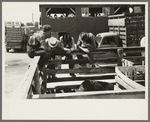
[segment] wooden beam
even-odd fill
[[[131,48],[123,48],[123,52],[126,53],[138,53],[146,51],[145,50],[145,48],[143,47],[138,48],[140,47],[133,47]]]
[[[129,56],[122,58],[128,60],[129,60],[137,62],[140,61],[140,62],[145,61],[145,57],[143,56]]]
[[[107,53],[105,52],[117,53],[117,49],[123,49],[123,51],[128,52],[132,51],[133,52],[139,51],[140,52],[145,51],[145,47],[133,46],[135,47],[111,47],[107,48],[109,47],[105,48],[100,48],[92,51],[92,53],[96,54],[97,53]],[[60,50],[56,49],[58,50],[53,50],[53,53],[56,55],[66,55],[66,52],[61,50]],[[82,55],[83,54],[87,54],[85,52],[77,50],[74,51],[70,54],[75,54],[76,55],[77,54]]]
[[[46,63],[49,64],[60,64],[58,63],[65,64],[70,64],[68,63],[74,64],[85,63],[89,63],[89,60],[87,59],[70,59],[66,60],[50,60]],[[117,61],[117,57],[110,57],[106,58],[94,58],[95,63],[116,63]]]
[[[37,67],[33,78],[34,86],[33,93],[36,94],[41,94],[40,82],[39,78],[40,79],[38,71],[39,71],[39,68]]]
[[[41,92],[42,94],[46,93],[47,89],[47,71],[45,65],[43,68],[43,80],[41,88]]]
[[[27,97],[31,95],[27,94],[32,92],[29,92],[31,88],[31,83],[32,85],[34,75],[37,67],[38,62],[40,58],[39,56],[36,56],[33,61],[33,63],[32,61],[29,67],[29,68],[24,76],[24,77],[21,82],[22,83],[19,87],[18,85],[18,90],[17,88],[16,92],[13,97],[15,99],[25,99],[29,98]]]
[[[54,89],[59,87],[60,89],[60,87],[63,88],[68,88],[73,87],[80,86],[83,81],[84,80],[79,80],[81,81],[70,81],[64,82],[66,81],[62,82],[58,82],[54,83],[55,82],[51,83],[47,83],[47,89]],[[110,83],[116,83],[115,79],[108,79],[106,80],[95,80],[98,81]]]
[[[84,92],[80,92],[66,93],[62,93],[50,94],[36,95],[32,95],[32,99],[62,99],[60,98],[65,99],[144,99],[145,97],[145,91],[137,90],[129,90],[115,91],[111,90],[113,91],[98,91]]]
[[[117,73],[107,73],[109,74],[104,74],[90,75],[92,74],[84,75],[77,75],[76,73],[76,77],[62,77],[64,78],[60,77],[59,77],[55,79],[51,79],[47,81],[48,83],[51,82],[57,82],[72,81],[76,81],[88,79],[96,80],[101,79],[101,80],[108,79],[114,79],[116,74]]]
[[[64,74],[69,73],[97,73],[101,74],[106,73],[115,73],[115,67],[103,67],[99,68],[95,68],[95,69],[90,68],[76,69],[47,69],[47,73],[50,74],[55,74],[53,73],[57,74],[55,73],[60,74],[66,73]]]
[[[134,88],[130,86],[120,78],[117,76],[115,76],[115,79],[117,83],[121,85],[128,90],[134,90]]]
[[[92,53],[101,53],[112,52],[110,53],[115,52],[117,52],[115,51],[119,48],[123,48],[121,47],[111,47],[109,48],[100,48],[92,51]],[[62,50],[56,49],[58,50],[53,50],[53,54],[60,55],[66,55],[66,52]],[[73,50],[75,51],[71,52],[71,54],[76,54],[74,55],[78,54],[80,55],[83,54],[87,54],[85,52],[78,50]]]
[[[67,81],[69,82],[58,82],[54,84],[55,83],[48,83],[47,86],[48,91],[49,90],[58,89],[62,89],[67,88],[72,89],[79,88],[79,87],[83,81],[78,81],[74,82],[70,81],[72,82]]]
[[[28,92],[26,99],[31,99],[31,98],[33,94],[33,86],[31,85]]]
[[[119,88],[118,84],[115,84],[114,87],[114,91],[121,91],[123,89]]]
[[[145,83],[145,80],[133,80],[138,83],[140,82],[141,83]]]

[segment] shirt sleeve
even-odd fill
[[[77,43],[77,45],[81,46],[82,44],[82,40],[80,35],[79,35]]]
[[[95,47],[96,49],[96,40],[95,36],[91,33],[89,33],[89,38],[91,39],[91,43],[94,49]]]
[[[63,41],[63,37],[61,35],[60,40],[60,48],[65,51],[65,49]]]
[[[71,42],[72,40],[71,45],[71,50],[72,52],[75,48],[75,42],[73,36],[72,38]]]

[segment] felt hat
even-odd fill
[[[51,26],[49,25],[43,25],[43,31],[46,32],[51,30]]]
[[[54,37],[53,37],[46,39],[46,41],[50,47],[54,48],[58,46],[59,41]]]

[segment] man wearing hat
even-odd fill
[[[60,48],[65,51],[67,55],[66,56],[67,59],[73,59],[73,57],[70,53],[75,50],[75,44],[74,39],[75,38],[71,37],[70,33],[65,33],[64,35],[60,37]],[[71,64],[70,62],[69,67],[71,69],[73,69],[74,68],[74,64]],[[72,77],[76,77],[74,73],[70,73],[71,78]]]
[[[51,48],[54,49],[59,48],[60,47],[60,43],[58,39],[54,37],[49,37],[51,38],[47,38],[46,41]]]
[[[46,39],[51,37],[50,30],[51,32],[51,26],[49,25],[44,25],[43,28],[43,30],[39,32],[34,33],[32,36],[30,36],[27,47],[27,51],[28,55],[30,58],[34,58],[34,56],[41,56],[41,57],[38,63],[39,68],[41,71],[43,67],[48,60],[51,56],[51,49],[45,41]]]
[[[92,55],[91,52],[92,50],[96,49],[98,44],[97,44],[95,36],[91,33],[83,32],[81,32],[78,39],[77,46],[78,49],[83,51],[83,52],[87,53],[88,59],[91,64],[92,64],[92,68],[95,68],[94,60]],[[81,55],[77,55],[78,60],[79,59],[83,59],[84,57]],[[80,65],[85,66],[85,64],[84,63],[80,63]]]
[[[60,48],[60,43],[58,39],[54,37],[49,37],[51,38],[47,38],[46,41],[46,42],[51,49],[51,50],[55,50]],[[60,56],[55,56],[52,52],[51,59],[51,60],[55,60],[56,59],[61,60],[62,57]],[[52,64],[51,66],[50,64],[48,68],[53,69],[55,69],[56,65]],[[52,79],[57,78],[55,75],[56,74],[51,74],[52,78]],[[61,66],[61,65],[57,65],[57,66],[60,70]],[[50,77],[49,76],[49,78],[50,78]]]

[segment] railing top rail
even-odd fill
[[[40,58],[39,56],[36,56],[29,66],[29,68],[23,78],[21,82],[22,83],[19,87],[18,85],[18,88],[15,94],[14,95],[14,99],[27,99],[29,90],[34,77],[35,72],[37,67],[37,64]]]

